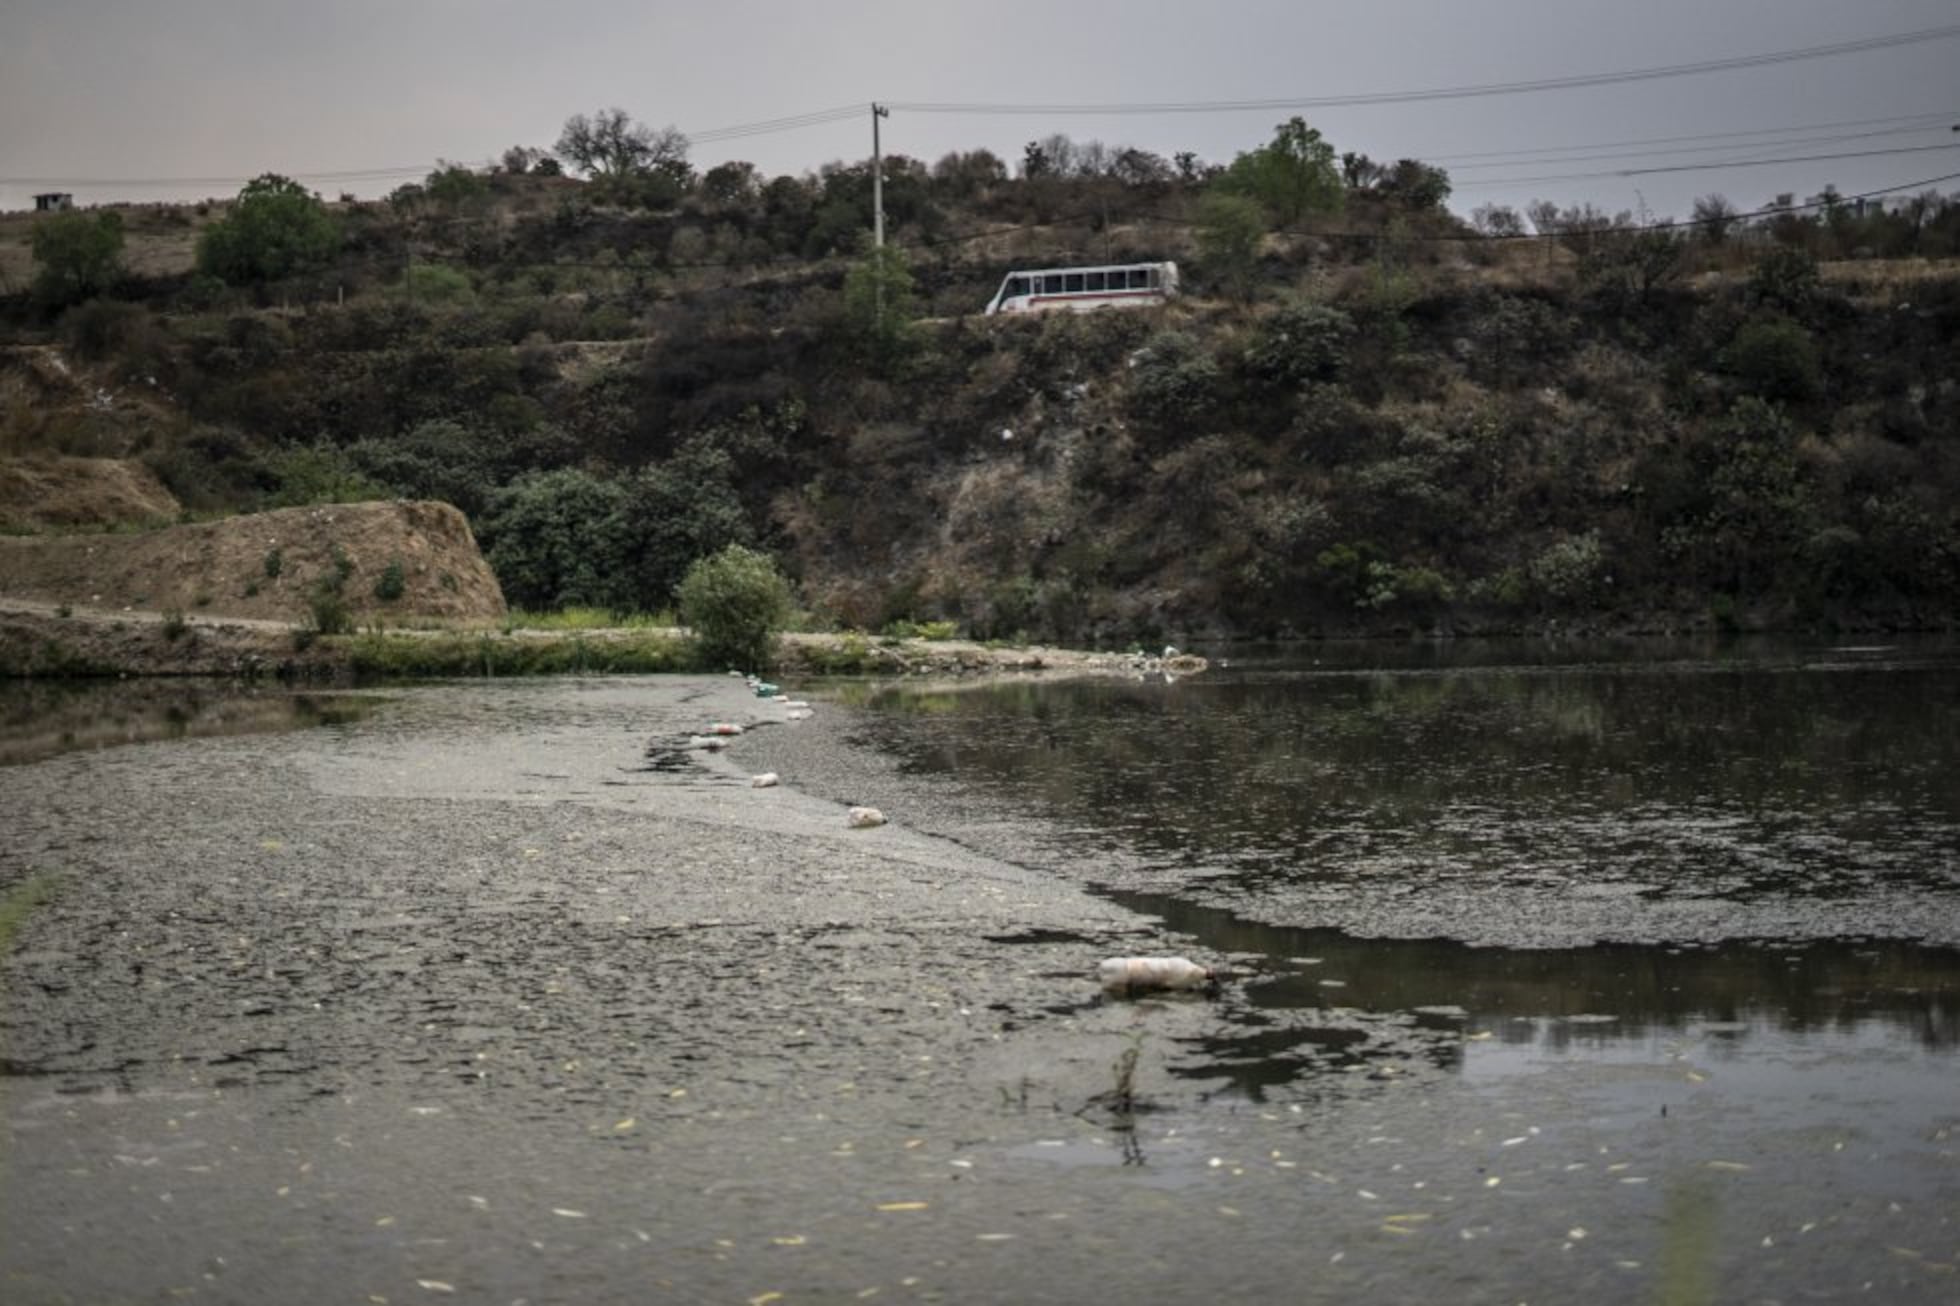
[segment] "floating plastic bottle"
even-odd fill
[[[779,780],[778,774],[773,772],[767,772],[752,776],[751,786],[755,788],[765,788],[778,786]]]
[[[776,696],[780,691],[780,686],[767,682],[759,682],[754,687],[754,694],[760,698],[770,698]]]
[[[1183,957],[1119,957],[1102,960],[1097,967],[1098,978],[1105,991],[1115,994],[1170,990],[1195,990],[1207,988],[1215,982],[1214,972]]]
[[[705,733],[716,736],[738,736],[744,733],[744,727],[737,723],[723,722],[717,722],[710,725]]]
[[[849,826],[856,829],[877,827],[887,823],[887,817],[877,808],[861,806],[852,806],[847,813]]]

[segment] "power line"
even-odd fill
[[[1467,171],[1514,167],[1530,164],[1568,164],[1617,159],[1716,154],[1741,150],[1780,149],[1936,133],[1945,134],[1953,121],[1960,120],[1960,114],[1911,126],[1807,136],[1792,136],[1771,140],[1730,138],[1709,144],[1586,153],[1573,152],[1584,147],[1567,147],[1559,152],[1521,151],[1505,154],[1490,152],[1476,162],[1456,162],[1448,159],[1424,157],[1423,161],[1438,164],[1449,162],[1452,174]],[[1715,140],[1714,136],[1688,139]]]
[[[865,112],[865,104],[859,103],[740,125],[697,132],[683,132],[691,143],[706,142],[710,143],[794,130],[857,118]]]
[[[1611,149],[1623,147],[1688,143],[1739,137],[1776,136],[1800,133],[1905,123],[1944,125],[1960,118],[1960,110],[1952,110],[1755,129],[1738,129],[1664,137],[1593,142],[1564,146],[1541,146],[1510,150],[1468,152],[1450,155],[1424,155],[1424,161],[1435,163],[1448,163],[1474,159],[1491,159],[1514,155],[1530,155]]]
[[[973,102],[890,102],[892,108],[919,113],[1007,115],[1109,115],[1235,112],[1347,107],[1485,97],[1620,84],[1752,68],[1911,45],[1960,36],[1960,23],[1892,35],[1758,54],[1621,71],[1432,89],[1365,93],[1348,95],[1245,100],[1124,103],[1024,104]]]
[[[790,131],[847,120],[863,113],[863,106],[854,104],[690,133],[683,132],[690,144],[719,142]],[[112,177],[0,177],[0,185],[39,186],[241,186],[262,173],[246,176]],[[435,169],[431,164],[387,165],[368,168],[333,170],[292,169],[285,174],[301,180],[325,183],[423,177]],[[468,166],[490,167],[491,160],[486,159]]]
[[[1621,178],[1687,172],[1772,166],[1777,164],[1825,161],[1960,150],[1960,143],[1931,146],[1898,147],[1883,149],[1708,162],[1602,171],[1474,180],[1455,185],[1453,189],[1532,184],[1544,182]]]
[[[1902,135],[1921,135],[1934,130],[1945,133],[1946,127],[1936,127],[1791,139],[1784,141],[1731,142],[1724,144],[1666,150],[1644,150],[1572,155],[1558,158],[1526,157],[1490,162],[1455,165],[1449,170],[1453,179],[1463,172],[1510,168],[1531,165],[1556,165],[1579,164],[1625,159],[1675,158],[1688,155],[1733,155],[1737,151],[1767,146],[1780,148],[1839,143]],[[1728,160],[1718,159],[1702,166],[1718,166]],[[1676,171],[1676,167],[1668,166],[1663,170]],[[1941,148],[1932,146],[1900,148]]]

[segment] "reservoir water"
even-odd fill
[[[649,1300],[1285,1300],[1949,1302],[1960,1267],[1960,802],[1953,776],[1960,661],[1947,646],[1581,650],[1458,645],[1240,651],[1188,681],[815,686],[816,716],[791,723],[726,678],[598,678],[399,687],[377,701],[161,686],[17,694],[6,709],[16,762],[0,771],[0,888],[12,943],[0,972],[0,1296],[12,1300]],[[1108,1000],[1092,979],[1100,957],[1181,952],[1227,973],[1217,995]],[[709,720],[751,722],[726,754],[685,748]],[[848,803],[879,806],[891,825],[849,830]]]
[[[1094,884],[1247,968],[1257,1007],[1353,1007],[1492,1025],[1488,1049],[1469,1044],[1469,1064],[1515,1061],[1518,1046],[1585,1056],[1687,1030],[1717,1031],[1725,1049],[1798,1040],[1894,1043],[1944,1057],[1960,1042],[1960,649],[1941,644],[1702,649],[1558,649],[1454,644],[1246,650],[1198,678],[859,692],[855,741],[896,761],[896,780],[920,790],[912,815],[961,838]],[[1249,1083],[1287,1077],[1294,1060],[1237,1056]]]

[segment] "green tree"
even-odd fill
[[[457,206],[486,194],[488,187],[483,177],[465,165],[439,160],[437,169],[429,174],[424,184],[424,193],[432,200],[448,206]]]
[[[1279,224],[1290,225],[1308,214],[1338,210],[1344,199],[1343,181],[1333,146],[1298,116],[1278,125],[1272,141],[1256,150],[1239,154],[1221,179],[1228,190],[1255,198],[1265,205]]]
[[[1399,200],[1413,211],[1440,210],[1452,189],[1447,171],[1440,167],[1406,157],[1392,165],[1377,187],[1382,193]]]
[[[1249,296],[1258,257],[1259,243],[1266,230],[1266,220],[1260,204],[1244,195],[1214,191],[1205,195],[1199,205],[1197,239],[1202,266],[1230,293],[1242,299]]]
[[[869,252],[853,266],[846,278],[843,295],[844,316],[857,347],[874,367],[886,372],[903,359],[914,344],[916,311],[912,275],[903,253],[896,246],[888,245]]]
[[[318,197],[293,180],[269,172],[248,183],[239,194],[226,218],[207,227],[198,245],[199,269],[232,284],[260,283],[280,280],[319,268],[332,259],[340,244],[340,228]]]
[[[66,212],[39,219],[32,232],[32,255],[39,267],[34,284],[35,297],[50,307],[65,307],[108,292],[120,282],[124,274],[121,258],[125,242],[121,214],[111,210],[97,213]]]
[[[791,589],[768,555],[732,544],[712,557],[701,559],[690,568],[677,591],[681,619],[694,634],[699,662],[706,666],[726,666],[756,672],[771,666],[778,636],[791,611]]]
[[[550,609],[569,605],[619,606],[619,579],[625,559],[616,534],[625,501],[624,487],[574,468],[524,475],[493,497],[479,531],[486,557],[510,602],[521,606]]]
[[[739,473],[734,459],[724,450],[711,444],[712,434],[690,440],[670,458],[640,471],[628,485],[617,530],[626,566],[620,580],[629,587],[632,606],[652,611],[666,604],[692,564],[733,544],[747,544],[753,534],[737,485]]]

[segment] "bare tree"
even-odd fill
[[[594,179],[622,180],[635,174],[658,173],[684,185],[692,175],[686,160],[690,144],[686,136],[670,126],[657,131],[632,119],[623,109],[612,107],[590,116],[578,113],[567,120],[555,151]]]
[[[1509,206],[1488,203],[1477,208],[1471,215],[1472,226],[1486,237],[1499,238],[1519,237],[1525,234],[1524,221],[1515,209]]]
[[[1739,218],[1737,210],[1727,198],[1719,194],[1711,194],[1695,199],[1692,210],[1692,221],[1706,242],[1711,245],[1722,244]]]

